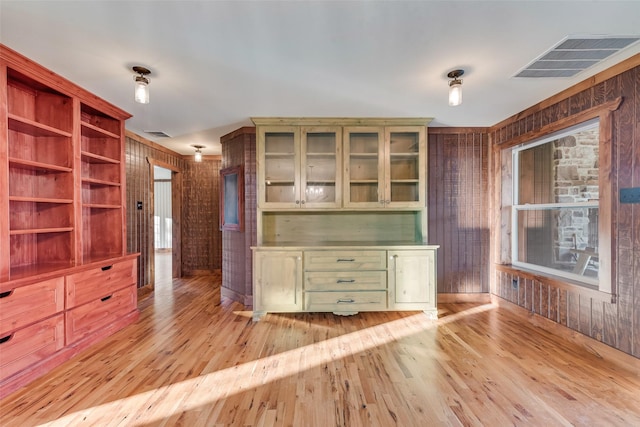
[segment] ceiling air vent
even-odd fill
[[[167,134],[161,131],[143,131],[146,133],[155,137],[160,138],[169,138],[171,137]]]
[[[640,36],[612,36],[610,37],[568,37],[551,49],[543,54],[517,73],[514,77],[537,78],[571,77],[592,66],[640,40]]]

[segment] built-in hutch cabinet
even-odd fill
[[[4,46],[0,45],[0,192],[0,355],[0,398],[46,372],[83,349],[135,320],[138,316],[136,294],[136,254],[126,254],[124,159],[124,122],[130,115]]]
[[[430,119],[410,119],[254,118],[257,137],[257,175],[258,179],[257,246],[253,247],[254,318],[258,319],[267,312],[333,312],[344,316],[362,311],[421,310],[436,318],[436,246],[428,245],[426,223],[426,128]]]

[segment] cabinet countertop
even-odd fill
[[[361,250],[365,249],[388,250],[425,249],[438,249],[440,245],[431,245],[427,243],[413,242],[373,242],[351,241],[340,242],[334,241],[319,241],[315,242],[290,242],[268,243],[258,246],[252,246],[251,250],[311,250],[315,249],[322,250],[337,250],[354,249]]]

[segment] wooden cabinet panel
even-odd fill
[[[127,260],[106,265],[102,267],[98,267],[85,271],[69,275],[66,279],[67,285],[67,292],[66,307],[71,308],[102,298],[111,294],[116,290],[135,284],[136,280],[136,264],[135,260]]]
[[[0,337],[0,375],[0,379],[6,378],[53,354],[64,347],[64,315],[61,313],[50,318],[44,320],[22,329],[16,331],[11,334]]]
[[[4,337],[7,333],[62,311],[64,308],[64,277],[59,277],[53,279],[17,288],[0,294],[0,338]]]
[[[380,271],[356,271],[334,272],[305,272],[304,287],[304,291],[335,291],[348,290],[352,291],[371,290],[386,290],[387,286],[386,270]]]
[[[398,250],[389,252],[389,291],[390,307],[401,310],[435,310],[436,304],[435,261],[436,255],[435,250]]]
[[[370,251],[353,250],[337,251],[305,251],[305,270],[308,271],[368,270],[382,270],[386,269],[386,251],[381,250],[377,251],[374,250]]]
[[[254,251],[254,316],[260,316],[266,310],[273,312],[302,311],[302,251],[291,250],[293,251]]]
[[[103,328],[135,310],[137,297],[135,285],[132,285],[101,298],[67,311],[65,315],[66,341],[67,345],[77,341]]]
[[[350,314],[355,312],[364,311],[384,311],[387,307],[387,291],[338,291],[334,292],[305,292],[305,311],[332,312],[336,313],[345,312]]]

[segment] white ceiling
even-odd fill
[[[0,42],[133,114],[126,128],[180,153],[192,154],[191,144],[205,145],[204,154],[220,154],[219,137],[244,125],[251,125],[250,117],[270,116],[347,117],[434,117],[433,126],[490,126],[640,51],[640,42],[574,77],[539,79],[512,78],[517,72],[566,37],[576,35],[640,35],[640,1],[212,1],[27,1],[0,0]],[[142,105],[133,102],[133,65],[143,65],[151,70],[150,104]],[[446,74],[454,68],[464,68],[464,103],[459,107],[448,107]],[[144,131],[163,131],[172,138],[155,138]]]

